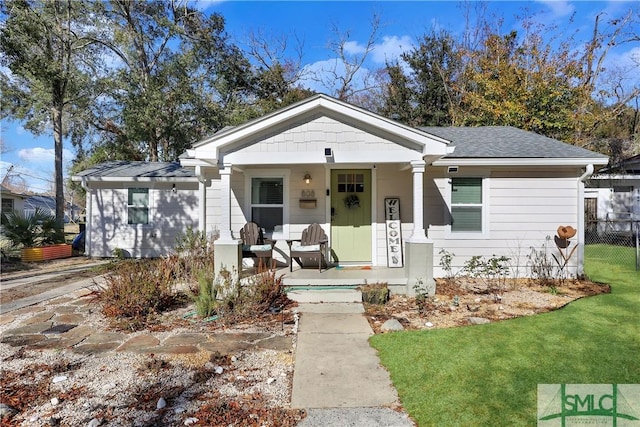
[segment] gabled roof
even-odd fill
[[[0,185],[0,193],[4,193],[2,194],[9,197],[25,198],[29,196],[13,192],[12,190],[2,185]]]
[[[561,165],[605,164],[609,161],[607,156],[531,132],[508,126],[486,126],[484,127],[421,127],[424,131],[438,136],[452,142],[451,146],[455,147],[454,151],[438,161],[433,163],[443,165],[453,163],[462,164],[461,160],[466,160],[469,164],[473,162],[479,164],[556,164]]]
[[[389,119],[361,108],[323,94],[319,94],[238,126],[224,129],[194,144],[192,149],[187,151],[187,156],[181,156],[181,163],[193,165],[189,160],[194,159],[216,164],[224,161],[224,156],[237,150],[255,143],[293,124],[299,123],[311,118],[324,115],[354,126],[373,134],[377,134],[394,143],[423,155],[431,155],[439,157],[447,153],[447,141],[439,137]]]
[[[184,168],[177,162],[156,162],[134,161],[110,161],[97,165],[78,173],[72,177],[72,181],[130,181],[139,182],[162,181],[197,181],[197,178],[192,170]]]

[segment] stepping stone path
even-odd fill
[[[87,313],[91,311],[88,298],[79,298],[67,297],[52,300],[48,304],[28,307],[0,316],[0,326],[15,323],[17,319],[24,317],[15,327],[4,331],[0,336],[0,342],[16,347],[41,350],[48,349],[69,349],[80,354],[97,355],[113,352],[125,352],[175,355],[197,353],[203,351],[228,355],[247,349],[256,348],[283,351],[292,348],[292,338],[269,333],[237,333],[213,332],[201,333],[185,332],[167,336],[166,332],[157,334],[151,333],[128,334],[112,332],[101,332],[83,324]]]

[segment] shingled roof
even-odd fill
[[[450,145],[455,147],[454,152],[444,157],[449,158],[572,158],[607,159],[604,155],[531,132],[508,126],[487,126],[483,127],[421,127],[420,129],[426,132],[445,139],[451,141]]]
[[[144,179],[187,178],[197,179],[193,171],[182,167],[179,162],[156,162],[134,161],[109,161],[92,167],[74,175],[75,180],[81,180],[77,178],[84,178],[91,180],[92,178],[104,180],[104,178],[121,178]]]

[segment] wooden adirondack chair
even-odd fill
[[[328,241],[327,235],[319,224],[315,223],[308,226],[302,233],[301,239],[295,240],[287,240],[291,257],[290,266],[290,271],[292,272],[293,259],[303,268],[304,260],[310,261],[317,259],[319,271],[322,272],[322,266],[327,266],[325,257]]]
[[[271,259],[272,257],[273,247],[275,242],[264,239],[262,230],[255,222],[248,222],[240,231],[240,237],[242,241],[242,258],[255,258],[264,259],[266,265],[266,259]]]

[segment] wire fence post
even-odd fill
[[[636,222],[635,225],[635,235],[636,255],[636,271],[640,271],[640,222]]]

